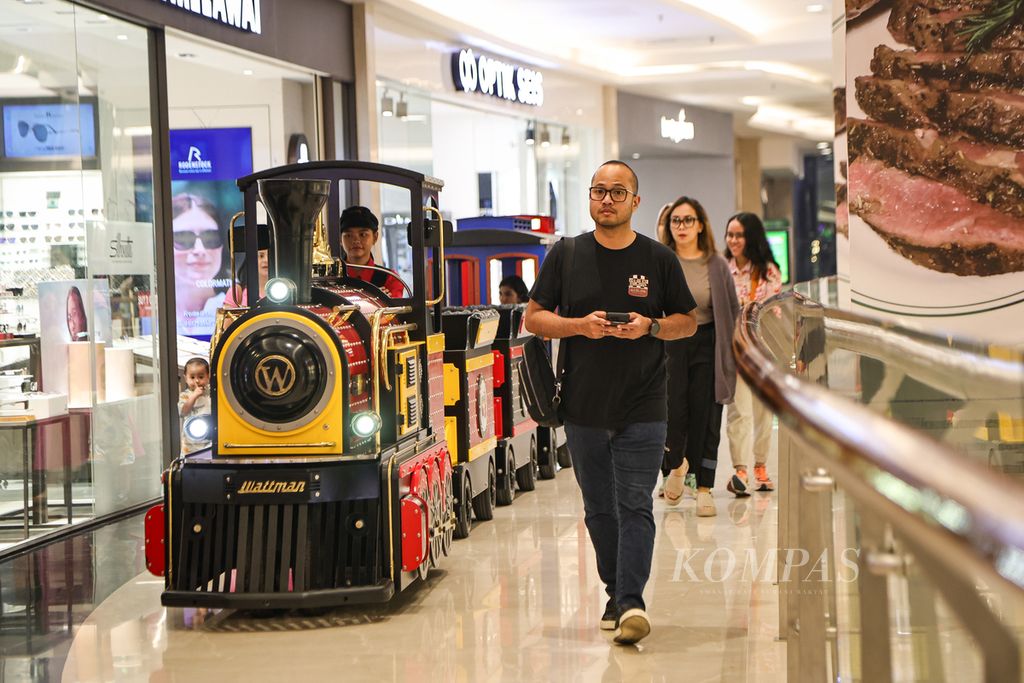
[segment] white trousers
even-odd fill
[[[765,464],[769,453],[773,426],[773,414],[760,399],[756,398],[741,376],[737,376],[734,402],[727,405],[727,433],[732,461],[734,467],[747,467],[749,455],[753,452],[755,465]]]

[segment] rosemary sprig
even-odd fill
[[[987,47],[995,36],[1002,31],[1013,21],[1020,18],[1024,10],[1024,0],[995,0],[987,10],[971,15],[964,20],[963,28],[957,33],[962,36],[967,36],[966,50],[968,54],[972,54]]]

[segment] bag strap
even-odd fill
[[[576,241],[574,237],[566,237],[561,240],[564,246],[564,251],[561,266],[561,298],[559,314],[564,317],[568,317],[570,305],[571,274],[573,269],[575,245]],[[555,379],[556,396],[560,395],[561,380],[565,365],[566,348],[565,339],[561,339],[559,343],[559,348],[556,362]]]
[[[748,294],[748,299],[750,303],[757,301],[757,290],[760,283],[759,270],[752,267],[751,271],[750,286],[749,284],[750,290]]]

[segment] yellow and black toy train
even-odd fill
[[[444,311],[444,243],[452,230],[436,209],[442,182],[412,171],[370,163],[335,161],[286,166],[239,179],[246,226],[255,226],[258,202],[267,212],[271,229],[271,271],[263,299],[253,284],[246,291],[250,307],[224,310],[212,345],[211,374],[212,415],[185,424],[193,437],[207,435],[211,448],[174,459],[163,477],[165,500],[146,515],[147,566],[164,579],[163,605],[253,609],[314,607],[387,600],[425,574],[449,552],[453,538],[469,535],[472,518],[491,519],[495,503],[511,503],[515,487],[532,490],[536,476],[538,439],[549,438],[526,418],[513,376],[516,339],[521,338],[521,309],[485,307]],[[372,181],[410,193],[409,247],[412,255],[412,282],[406,298],[394,299],[367,281],[346,277],[342,261],[322,258],[330,243],[338,249],[338,233],[328,234],[317,219],[326,210],[328,226],[338,226],[341,189],[346,181]],[[247,283],[258,283],[256,230],[246,230]]]

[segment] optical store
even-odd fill
[[[176,452],[180,436],[176,410],[183,365],[192,357],[207,357],[215,312],[227,296],[232,281],[229,222],[242,205],[235,178],[290,161],[348,157],[353,63],[350,6],[333,0],[244,1],[238,13],[217,11],[215,3],[97,0],[86,6],[62,0],[6,3],[0,38],[0,465],[0,551],[95,518],[129,510],[159,496],[159,471]]]
[[[575,234],[587,229],[588,208],[586,194],[591,173],[603,159],[603,86],[549,68],[471,45],[443,29],[382,11],[375,16],[375,45],[378,147],[379,161],[412,169],[443,179],[445,186],[440,198],[440,211],[458,227],[458,220],[483,216],[539,216],[550,218],[559,234]],[[384,226],[383,239],[388,263],[402,274],[411,271],[405,234],[407,199],[384,191],[380,200]],[[524,279],[532,280],[532,272],[522,273]]]

